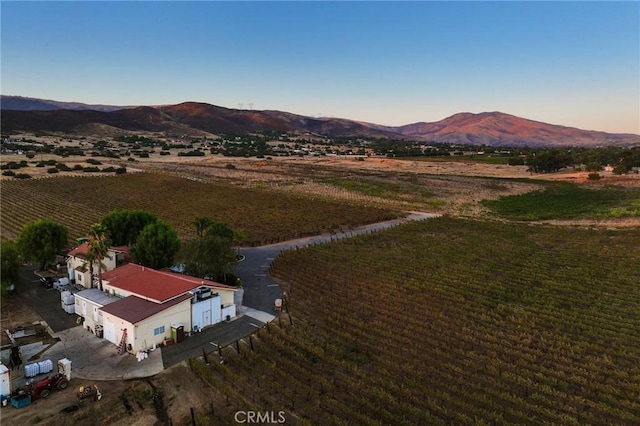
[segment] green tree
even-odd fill
[[[572,163],[571,159],[567,152],[559,149],[550,149],[548,150],[541,150],[537,152],[530,153],[526,159],[526,163],[529,167],[530,172],[543,173],[556,172]]]
[[[19,276],[20,260],[19,251],[16,242],[8,239],[2,238],[1,242],[0,251],[1,262],[0,269],[1,272],[0,277],[2,288],[3,297],[11,284],[18,284]]]
[[[112,244],[117,246],[124,245],[131,245],[135,243],[140,233],[148,224],[158,222],[157,216],[143,210],[115,210],[106,214],[100,221],[101,226],[103,227]]]
[[[242,234],[234,231],[226,224],[218,222],[205,218],[196,218],[193,224],[196,228],[196,238],[186,241],[181,250],[178,257],[185,266],[185,273],[202,278],[206,277],[217,280],[224,279],[225,275],[231,272],[236,256],[232,246],[235,238],[240,238]]]
[[[56,222],[46,219],[39,219],[24,226],[22,231],[18,240],[18,247],[23,259],[28,262],[34,260],[39,263],[40,269],[44,269],[46,265],[54,260],[57,254],[61,252],[66,248],[68,236],[68,231],[64,226]]]
[[[105,229],[100,223],[92,225],[87,240],[88,251],[87,249],[86,259],[89,265],[91,280],[91,285],[93,288],[93,277],[94,265],[97,264],[98,272],[98,288],[102,291],[102,272],[106,267],[103,262],[105,258],[110,259],[108,253],[110,242]]]
[[[145,226],[140,233],[132,250],[132,255],[135,261],[141,265],[156,269],[159,269],[173,265],[174,256],[179,250],[181,245],[177,235],[170,225],[162,221],[158,221]]]

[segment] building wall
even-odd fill
[[[125,290],[121,289],[114,285],[112,285],[107,281],[103,281],[103,290],[109,294],[113,296],[124,298],[133,295],[133,293]]]
[[[127,334],[126,343],[132,345],[135,337],[135,328],[132,324],[106,312],[103,312],[104,338],[111,341],[114,345],[118,345],[122,337],[123,331],[125,329],[127,330]],[[110,328],[113,328],[114,334],[113,340],[110,339]]]
[[[102,313],[105,330],[105,338],[108,338],[107,322],[113,324],[115,331],[115,342],[111,342],[117,346],[122,338],[123,329],[127,328],[127,335],[126,344],[132,344],[131,352],[134,353],[140,350],[149,348],[156,344],[162,343],[164,339],[171,337],[171,324],[180,323],[184,325],[184,332],[191,331],[191,315],[190,298],[182,302],[137,323],[133,324],[106,312]],[[164,332],[159,334],[154,334],[154,330],[164,326]]]
[[[82,273],[76,270],[78,268],[82,269],[87,262],[83,256],[70,256],[67,261],[68,276],[70,280],[75,280],[75,282],[82,285],[87,288],[92,288],[88,266],[86,271]],[[108,254],[109,258],[102,259],[102,263],[104,267],[102,271],[105,272],[116,268],[116,261],[117,253],[109,249]],[[99,263],[95,261],[94,268],[94,274],[98,274]]]
[[[222,312],[220,296],[215,296],[208,299],[196,302],[191,304],[192,314],[192,327],[195,328],[201,329],[207,326],[218,323],[222,320]]]
[[[229,290],[216,288],[212,288],[212,291],[218,293],[221,297],[221,304],[223,305],[234,304],[234,290]]]
[[[134,348],[134,352],[138,350],[152,347],[155,344],[160,344],[166,338],[171,338],[171,326],[178,323],[184,325],[184,332],[191,332],[191,308],[190,304],[191,298],[180,303],[140,322],[136,324],[136,331]],[[160,327],[164,327],[164,332],[157,335],[154,334],[154,330]]]
[[[83,325],[85,329],[89,328],[95,334],[95,328],[96,324],[102,324],[102,311],[98,309],[102,306],[90,301],[76,295],[74,296],[75,302],[75,313],[80,316],[85,320]]]

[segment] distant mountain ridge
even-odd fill
[[[44,99],[15,96],[2,95],[0,98],[0,108],[3,109],[28,111],[35,110],[56,110],[60,109],[77,110],[91,110],[107,112],[127,108],[131,108],[131,106],[118,106],[94,104],[87,104],[76,102],[67,102]]]
[[[243,110],[226,108],[205,103],[187,102],[174,105],[125,107],[64,102],[11,96],[1,96],[1,115],[2,133],[39,132],[89,133],[98,127],[109,128],[113,132],[123,131],[163,132],[168,134],[225,133],[243,134],[268,130],[294,132],[307,132],[336,136],[364,136],[368,137],[406,139],[478,145],[503,146],[630,146],[640,145],[640,135],[628,134],[618,134],[585,130],[535,121],[499,112],[459,113],[436,122],[421,122],[398,126],[387,126],[339,118],[315,118],[274,110]]]

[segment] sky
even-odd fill
[[[438,121],[459,112],[499,111],[534,120],[591,130],[640,134],[640,2],[193,2],[22,2],[0,2],[1,94],[108,105],[157,105],[196,101],[232,108],[285,111],[308,116],[337,117],[388,125]]]

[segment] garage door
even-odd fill
[[[104,338],[114,344],[116,344],[116,340],[115,325],[109,321],[105,320],[104,325]]]

